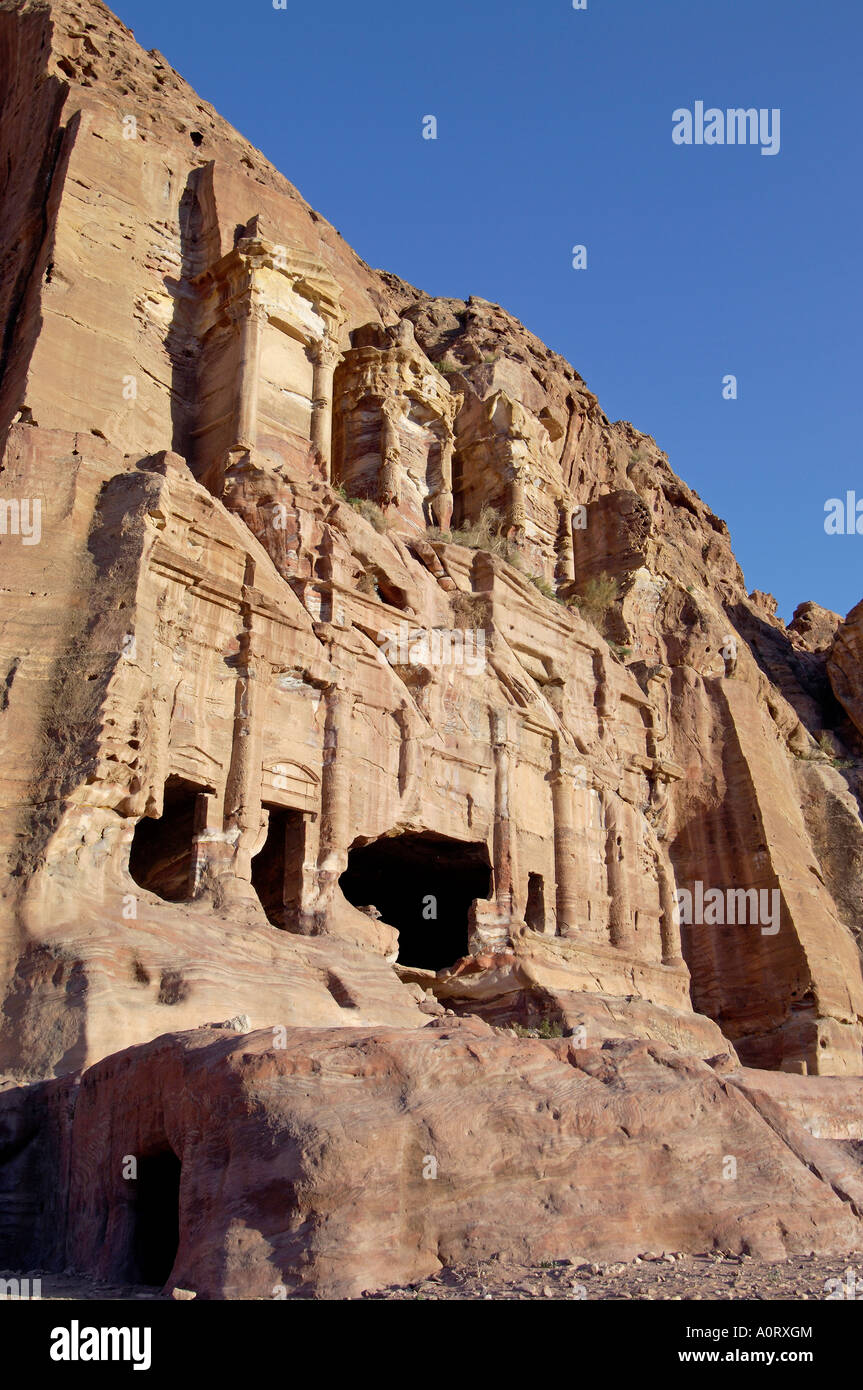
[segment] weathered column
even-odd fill
[[[316,910],[320,894],[320,875],[318,869],[320,850],[320,811],[311,815],[304,816],[303,830],[305,843],[301,868],[300,889],[300,901],[297,914],[297,931],[301,934],[314,935],[318,922]]]
[[[634,946],[633,936],[629,878],[627,861],[630,853],[629,836],[625,804],[613,793],[607,790],[604,793],[604,814],[606,829],[606,862],[608,893],[610,898],[609,921],[610,938],[612,945],[624,949],[630,949]]]
[[[191,863],[191,885],[192,897],[196,896],[210,867],[211,861],[210,847],[214,839],[218,845],[223,838],[219,832],[218,806],[216,797],[213,793],[201,792],[196,798],[194,818]],[[218,865],[218,854],[216,860]]]
[[[326,480],[331,480],[332,454],[333,380],[335,367],[341,354],[338,343],[327,334],[322,339],[313,341],[310,348],[313,365],[311,440],[320,453]]]
[[[254,292],[251,288],[242,302],[240,310],[240,343],[235,412],[235,436],[234,449],[238,451],[250,451],[254,449],[257,438],[257,420],[261,349],[266,312],[256,299]]]
[[[384,399],[381,406],[381,466],[379,476],[379,505],[384,509],[391,505],[397,506],[400,499],[400,462],[401,456],[399,435],[396,423],[396,403],[390,399]]]
[[[673,876],[662,854],[661,850],[657,844],[656,859],[661,915],[660,923],[662,958],[662,965],[681,968],[685,964],[682,951],[680,924]]]
[[[440,470],[440,486],[429,503],[435,523],[442,530],[449,530],[452,521],[453,505],[452,480],[452,461],[454,446],[454,438],[451,430],[448,426],[446,433],[441,445]]]
[[[235,686],[235,708],[231,758],[226,782],[224,812],[224,827],[235,848],[234,867],[235,878],[251,882],[251,859],[257,850],[261,829],[261,780],[260,680],[264,664],[253,653],[251,609],[243,603],[244,630],[241,635]]]
[[[525,491],[521,468],[515,464],[511,464],[512,471],[507,490],[507,520],[509,529],[520,535],[525,530],[527,516]]]
[[[332,684],[325,690],[325,703],[326,707],[322,771],[320,831],[318,853],[318,868],[322,888],[334,882],[345,868],[350,830],[350,800],[351,782],[350,769],[345,750],[353,698],[348,691]]]
[[[560,582],[574,581],[575,575],[574,549],[572,535],[572,512],[566,503],[561,498],[558,502],[559,523],[556,549],[557,553],[556,576]]]
[[[512,916],[514,908],[516,869],[516,853],[511,821],[510,806],[511,776],[515,746],[508,738],[508,711],[495,709],[492,713],[492,738],[495,778],[494,822],[493,845],[495,899],[500,914]]]
[[[572,937],[578,933],[580,915],[579,906],[581,898],[578,882],[578,836],[575,824],[573,802],[573,789],[576,765],[569,750],[561,745],[559,737],[555,736],[550,779],[552,791],[556,893],[557,935]]]

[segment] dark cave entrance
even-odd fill
[[[350,849],[347,868],[339,882],[345,896],[356,908],[374,904],[384,920],[399,931],[399,963],[438,971],[468,953],[468,913],[473,900],[490,896],[491,870],[486,844],[479,842],[464,842],[425,832],[386,837]]]
[[[546,923],[544,885],[543,876],[537,873],[530,873],[528,877],[528,887],[527,902],[525,912],[525,920],[528,927],[537,932],[544,932]]]
[[[127,1276],[133,1283],[162,1287],[169,1278],[176,1258],[179,1244],[179,1206],[181,1162],[168,1146],[139,1159],[137,1178],[135,1182],[134,1221],[132,1233],[130,1266]]]
[[[160,818],[141,817],[134,830],[129,861],[129,874],[140,886],[168,901],[189,901],[194,895],[194,837],[198,829],[199,798],[206,789],[178,776],[171,775],[165,782],[163,812]]]
[[[295,928],[301,902],[302,876],[305,842],[305,818],[300,810],[265,804],[263,808],[269,812],[269,823],[265,843],[252,860],[252,884],[271,924],[281,929]]]

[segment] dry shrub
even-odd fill
[[[608,614],[620,595],[618,580],[604,571],[587,581],[581,594],[575,596],[569,601],[571,606],[577,607],[583,616],[590,621],[602,634]]]
[[[521,567],[521,557],[516,548],[501,532],[504,521],[499,511],[489,504],[484,504],[481,510],[478,519],[474,522],[452,531],[449,538],[454,544],[459,544],[471,549],[486,551],[496,554],[517,567]]]
[[[485,596],[458,591],[451,595],[451,604],[454,621],[466,628],[476,628],[483,627],[487,619],[488,609],[487,601]]]
[[[378,581],[373,572],[366,570],[361,574],[356,582],[356,588],[359,593],[377,595],[379,591]]]
[[[349,502],[352,508],[372,525],[377,532],[384,533],[387,529],[387,519],[378,504],[367,498],[349,498]]]

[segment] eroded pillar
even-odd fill
[[[379,504],[383,510],[390,506],[398,506],[400,499],[400,466],[401,455],[399,434],[397,424],[397,406],[393,400],[385,399],[381,407],[381,465],[379,477]]]
[[[434,522],[441,530],[448,531],[451,524],[454,505],[452,487],[452,462],[454,447],[452,431],[448,428],[441,445],[439,488],[430,500],[430,508]]]
[[[609,932],[612,945],[629,951],[634,946],[634,938],[628,865],[631,848],[629,841],[630,828],[627,822],[626,806],[617,795],[607,790],[604,793],[604,815],[606,830],[606,856],[607,888],[610,901],[609,914]]]
[[[582,896],[579,887],[578,831],[576,827],[573,801],[574,779],[585,770],[575,762],[569,750],[560,745],[559,740],[555,739],[550,780],[552,790],[556,894],[557,935],[569,937],[577,935],[580,921],[580,904]]]
[[[672,873],[660,850],[657,846],[656,862],[661,914],[660,924],[662,957],[662,965],[680,968],[685,964],[682,951],[680,921],[674,881]]]
[[[252,614],[249,605],[243,604],[243,628],[236,668],[234,720],[231,757],[226,782],[224,808],[224,828],[227,840],[234,847],[234,877],[244,882],[251,883],[251,860],[259,847],[262,825],[261,798],[262,777],[260,711],[260,686],[265,664],[253,651]]]
[[[510,800],[515,745],[509,740],[508,711],[492,711],[492,740],[494,761],[495,785],[493,849],[494,865],[495,900],[500,914],[512,916],[514,908],[514,887],[516,879],[516,862],[515,839],[512,826]]]
[[[326,480],[330,482],[332,465],[332,435],[333,383],[334,371],[340,356],[340,349],[336,341],[328,335],[312,343],[310,349],[313,365],[312,409],[311,424],[311,441],[319,452]]]
[[[235,434],[234,449],[238,451],[252,451],[256,445],[257,435],[258,396],[261,350],[266,313],[250,291],[241,308],[239,361],[237,377],[237,392],[235,408]]]
[[[559,526],[558,524],[556,576],[560,582],[570,582],[575,580],[575,570],[574,549],[572,535],[572,511],[561,499],[558,503]]]
[[[513,464],[512,473],[507,490],[507,521],[509,530],[520,537],[525,530],[527,515],[525,487],[520,468]]]
[[[350,767],[345,753],[353,699],[349,692],[332,684],[325,690],[325,703],[326,707],[322,772],[320,829],[318,851],[318,869],[322,887],[334,883],[346,866],[350,823],[350,803],[351,781]]]

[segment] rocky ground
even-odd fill
[[[495,1260],[479,1266],[448,1268],[438,1275],[409,1286],[395,1286],[363,1296],[373,1300],[452,1300],[523,1301],[551,1299],[609,1301],[726,1301],[823,1300],[832,1294],[863,1296],[863,1254],[839,1259],[798,1257],[771,1264],[748,1256],[648,1254],[629,1264],[601,1264],[566,1261],[551,1262],[546,1266],[522,1266]],[[77,1276],[30,1272],[30,1279],[41,1278],[42,1300],[77,1301],[160,1300],[166,1296],[152,1287],[100,1283]],[[842,1285],[827,1283],[839,1279]]]
[[[541,1267],[524,1267],[493,1261],[475,1268],[446,1269],[434,1277],[407,1288],[391,1288],[366,1296],[374,1299],[503,1300],[561,1299],[616,1300],[770,1300],[823,1299],[837,1288],[826,1281],[840,1278],[844,1286],[863,1294],[863,1283],[855,1286],[845,1274],[850,1266],[855,1278],[863,1277],[863,1259],[860,1255],[839,1259],[800,1257],[770,1264],[747,1256],[648,1254],[629,1264],[603,1264],[557,1261]]]

